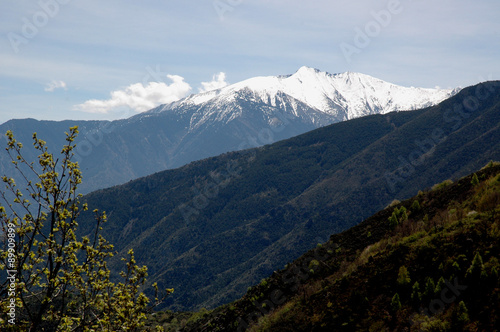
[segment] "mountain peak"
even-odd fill
[[[244,112],[249,112],[248,103],[255,103],[261,106],[251,112],[270,112],[263,109],[270,107],[276,110],[281,107],[280,112],[286,112],[295,117],[300,113],[305,114],[305,118],[310,118],[312,113],[331,119],[328,123],[338,122],[372,114],[383,114],[394,111],[414,110],[434,105],[456,94],[457,90],[411,88],[399,86],[361,73],[351,72],[332,74],[307,66],[302,66],[293,75],[279,76],[263,76],[251,78],[219,89],[190,96],[177,102],[158,108],[155,112],[170,110],[179,113],[185,113],[186,107],[199,108],[190,124],[190,131],[203,123],[230,122],[242,116]],[[319,126],[318,119],[312,121]],[[321,125],[326,124],[321,120]],[[307,107],[308,111],[304,112]]]
[[[310,74],[316,74],[322,72],[318,69],[306,66],[303,66],[299,68],[294,75],[291,76],[297,75]]]

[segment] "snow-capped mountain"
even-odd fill
[[[12,120],[0,126],[1,131],[12,130],[28,147],[33,132],[48,142],[49,146],[59,147],[69,126],[80,125],[79,145],[75,153],[84,171],[85,180],[80,188],[85,192],[118,184],[165,169],[178,167],[190,162],[232,151],[256,147],[292,137],[326,125],[371,114],[417,109],[433,105],[455,94],[457,90],[409,88],[394,85],[366,75],[354,73],[331,74],[303,66],[295,74],[286,76],[255,77],[223,88],[189,96],[174,103],[163,105],[127,119],[114,121],[78,121],[60,122],[25,120]],[[10,161],[0,156],[0,170]]]
[[[242,100],[283,109],[288,114],[296,117],[301,116],[300,110],[305,107],[310,108],[309,121],[318,127],[330,123],[347,120],[372,114],[383,114],[394,111],[414,110],[434,105],[456,94],[459,90],[431,89],[398,86],[364,74],[348,72],[337,74],[331,74],[303,66],[294,75],[280,76],[256,77],[215,90],[193,95],[171,104],[165,105],[154,110],[155,113],[168,111],[181,112],[198,107],[201,112],[194,112],[190,129],[195,130],[206,122],[223,122],[227,123],[234,120],[243,114],[244,110],[235,106]]]

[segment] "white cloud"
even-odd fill
[[[163,82],[150,82],[145,86],[141,83],[132,84],[123,90],[119,90],[111,92],[111,98],[107,100],[99,100],[93,99],[81,104],[75,106],[76,110],[92,113],[107,113],[114,109],[121,107],[128,107],[137,112],[143,112],[149,110],[162,104],[170,103],[178,100],[189,94],[191,90],[191,86],[185,82],[183,77],[175,75],[166,75],[173,82],[169,85]]]
[[[62,89],[67,90],[67,86],[65,82],[63,81],[57,81],[53,80],[53,81],[46,85],[45,89],[43,89],[47,92],[52,92],[57,89]]]
[[[226,79],[226,75],[223,71],[218,74],[214,75],[211,82],[201,82],[202,88],[199,88],[199,92],[205,92],[217,89],[222,88],[228,85],[229,84],[225,81]]]

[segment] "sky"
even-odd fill
[[[99,0],[1,0],[0,5],[0,124],[14,118],[33,118],[41,120],[110,120],[129,117],[164,103],[172,102],[191,94],[218,88],[253,77],[292,74],[304,65],[331,73],[360,72],[393,83],[405,86],[453,88],[469,86],[487,80],[500,79],[500,0],[386,0],[307,0]]]

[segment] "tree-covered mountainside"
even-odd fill
[[[500,160],[500,87],[498,82],[490,82],[462,90],[459,94],[437,106],[422,110],[370,116],[336,124],[261,148],[231,153],[193,163],[178,169],[165,171],[115,187],[95,192],[84,197],[90,206],[108,212],[109,221],[104,230],[105,237],[115,244],[121,256],[134,247],[138,263],[149,266],[149,282],[157,282],[160,287],[173,287],[176,291],[165,305],[178,310],[214,307],[238,299],[251,286],[317,244],[326,241],[328,236],[353,226],[390,203],[394,198],[403,199],[446,179],[456,179],[477,169],[491,160]],[[81,219],[82,229],[92,229],[92,217]]]
[[[241,299],[212,311],[189,314],[156,313],[151,321],[160,322],[169,330],[198,331],[473,331],[495,331],[500,323],[500,163],[491,162],[481,170],[455,182],[445,181],[403,202],[396,201],[356,226],[340,234],[333,234],[330,239],[249,289]]]

